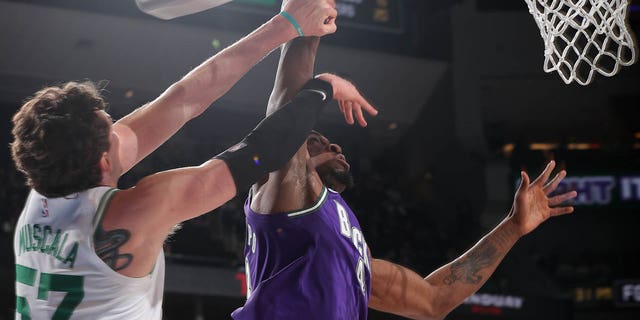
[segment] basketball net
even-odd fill
[[[633,36],[626,23],[629,0],[525,0],[539,28],[545,47],[544,71],[549,73],[556,70],[565,83],[570,84],[573,80],[582,85],[587,85],[592,82],[596,71],[605,76],[613,76],[618,72],[621,66],[628,66],[634,63],[636,59],[636,49]]]

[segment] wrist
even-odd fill
[[[517,224],[509,218],[505,218],[490,232],[485,237],[490,241],[500,250],[506,252],[510,250],[521,237]]]
[[[333,86],[331,83],[321,78],[315,77],[307,82],[303,87],[302,90],[311,90],[320,91],[324,92],[328,101],[332,100],[335,94]]]
[[[287,42],[294,39],[298,37],[298,34],[294,26],[281,14],[278,14],[271,18],[269,22],[271,24],[280,32],[287,38]]]
[[[520,226],[517,224],[518,223],[511,218],[513,217],[507,217],[501,224],[501,226],[505,233],[506,237],[515,242],[516,241],[520,238],[525,235],[521,230]]]
[[[327,73],[323,73],[315,76],[314,78],[317,79],[321,80],[327,83],[331,86],[332,92],[333,93],[332,96],[334,97],[339,95],[338,90],[339,88],[335,86],[333,80],[332,82],[331,74]]]
[[[304,34],[300,25],[294,17],[284,10],[279,13],[279,15],[285,18],[291,25],[295,30],[297,34],[300,38],[304,36]]]

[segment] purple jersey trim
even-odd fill
[[[245,245],[245,263],[247,272],[248,298],[244,306],[234,311],[231,316],[237,320],[258,319],[363,320],[367,318],[367,308],[370,291],[370,264],[367,245],[355,216],[346,203],[338,193],[325,187],[315,204],[309,208],[293,212],[262,214],[250,210],[251,194],[245,204],[247,235]]]

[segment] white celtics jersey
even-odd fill
[[[109,319],[120,320],[139,319],[150,320],[162,318],[162,300],[164,276],[164,255],[160,253],[152,273],[142,278],[132,278],[117,273],[108,266],[95,254],[93,237],[95,228],[107,203],[117,190],[107,187],[96,187],[71,196],[58,198],[47,198],[32,190],[18,221],[14,238],[14,251],[16,262],[16,319]]]

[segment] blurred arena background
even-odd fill
[[[338,33],[322,40],[316,70],[337,72],[354,80],[381,112],[366,129],[345,126],[336,109],[325,111],[319,129],[341,145],[352,166],[356,187],[344,194],[358,216],[373,256],[397,261],[425,275],[460,254],[505,215],[509,209],[519,170],[537,174],[548,160],[554,159],[570,173],[565,187],[579,190],[575,214],[551,220],[518,243],[486,285],[446,319],[560,319],[565,320],[640,319],[640,63],[625,68],[613,78],[598,77],[591,86],[565,85],[557,75],[543,73],[543,42],[524,1],[484,0],[337,0],[340,12]],[[27,192],[9,157],[11,117],[24,99],[42,86],[73,80],[107,80],[106,95],[114,119],[153,98],[206,57],[227,46],[279,11],[278,0],[239,0],[215,9],[170,21],[157,20],[138,11],[133,0],[20,0],[0,0],[0,139],[2,158],[0,177],[0,319],[12,319],[15,301],[12,244],[13,228]],[[184,223],[182,230],[166,243],[167,273],[164,307],[166,319],[228,319],[231,311],[243,304],[244,286],[243,254],[244,226],[243,194],[211,214]],[[275,73],[277,53],[265,59],[216,104],[123,178],[121,187],[129,187],[144,175],[168,168],[201,163],[235,142],[262,118]],[[629,21],[637,36],[640,32],[640,6],[635,2]],[[369,319],[400,319],[389,315],[372,312]]]

